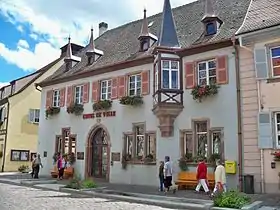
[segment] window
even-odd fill
[[[146,40],[142,40],[141,43],[141,51],[147,51],[149,47],[149,40],[145,39]]]
[[[206,85],[215,84],[216,82],[216,60],[208,60],[210,61],[199,62],[198,65],[198,84],[201,85]]]
[[[276,146],[279,147],[280,145],[280,114],[279,112],[274,114],[276,115],[274,116],[275,120],[275,129],[276,133],[275,131],[276,137]]]
[[[14,94],[15,92],[15,82],[11,84],[11,94]]]
[[[179,61],[162,61],[162,88],[167,89],[179,89]]]
[[[83,86],[76,86],[75,89],[75,103],[78,104],[82,104],[83,102]]]
[[[209,23],[207,23],[206,26],[206,35],[212,35],[216,34],[216,27],[215,23],[211,22]]]
[[[223,153],[224,148],[223,150],[222,132],[222,128],[208,128],[208,122],[206,121],[196,121],[198,122],[194,122],[194,130],[190,129],[181,131],[181,143],[182,147],[181,151],[182,155],[190,159],[194,157],[204,157],[208,159],[213,155],[217,157],[216,155],[219,155],[222,160],[224,158]],[[279,117],[279,124],[280,122],[280,115]]]
[[[3,88],[0,93],[0,99],[3,99],[4,97],[5,92],[4,88]]]
[[[105,81],[101,81],[101,100],[110,100],[111,98],[111,80],[103,80]]]
[[[53,107],[59,107],[60,105],[60,91],[58,90],[54,90],[53,93]]]
[[[140,96],[141,94],[141,75],[139,74],[135,75],[133,75],[129,76],[129,96]]]
[[[32,123],[39,123],[40,114],[40,110],[38,109],[30,109],[29,112],[29,122]]]
[[[154,162],[156,159],[156,132],[145,132],[145,127],[142,123],[141,125],[135,125],[133,128],[133,133],[125,133],[124,136],[125,146],[124,151],[127,157],[131,160],[136,160],[141,161],[146,159],[147,158],[152,159]]]
[[[11,150],[11,161],[29,161],[29,153],[31,153],[27,150]]]
[[[155,66],[155,93],[158,89],[158,75],[159,77],[158,72],[158,63],[156,63]]]
[[[273,48],[271,48],[271,58],[272,68],[272,72],[273,76],[280,76],[280,46]]]
[[[62,154],[67,154],[76,153],[76,136],[72,135],[70,135],[68,131],[65,131],[63,137],[61,136],[57,136],[56,139],[55,152],[58,153],[58,152]]]
[[[5,117],[6,113],[6,108],[5,107],[1,107],[0,110],[0,122],[4,122],[6,115]]]

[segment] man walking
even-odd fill
[[[165,193],[170,190],[170,188],[172,185],[172,165],[170,161],[170,157],[168,156],[165,157],[164,172],[164,181]]]
[[[200,191],[201,186],[202,186],[204,190],[208,195],[209,193],[209,189],[207,183],[207,165],[205,163],[203,158],[200,158],[199,161],[199,163],[197,167],[197,172],[196,177],[198,181],[197,187],[196,187],[195,191],[198,192]]]

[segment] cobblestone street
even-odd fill
[[[97,198],[91,198],[79,196],[63,193],[51,191],[42,190],[31,188],[0,183],[0,210],[35,210],[39,209],[44,210],[49,210],[53,209],[60,210],[75,210],[79,209],[83,210],[98,209],[102,209],[107,210],[112,209],[116,210],[120,209],[124,210],[128,209],[139,210],[151,209],[156,210],[168,210],[167,208],[163,208],[155,206],[146,205],[129,203],[125,202],[121,202]]]

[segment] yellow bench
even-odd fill
[[[181,172],[178,174],[178,178],[176,182],[174,183],[179,186],[178,187],[179,189],[190,188],[194,189],[196,186],[198,182],[196,178],[196,172]],[[214,188],[215,182],[214,174],[212,173],[208,173],[207,176],[207,180],[210,187],[210,188]]]
[[[63,178],[68,179],[68,178],[72,178],[74,174],[74,168],[70,166],[71,167],[67,167],[64,171]],[[58,176],[58,171],[57,166],[54,166],[53,170],[51,170],[51,175],[53,178],[57,178]]]

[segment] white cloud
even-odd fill
[[[22,25],[18,25],[20,26],[17,26],[17,30],[21,32],[24,32],[23,26]]]
[[[29,45],[27,41],[26,40],[22,40],[22,39],[18,41],[18,47],[21,47],[27,49],[29,48]]]
[[[18,45],[16,50],[13,50],[8,48],[2,43],[0,43],[0,56],[1,56],[6,59],[7,62],[13,64],[17,65],[17,66],[25,71],[31,71],[29,70],[39,69],[48,63],[49,63],[59,57],[60,53],[57,49],[53,48],[50,44],[45,42],[41,42],[41,43],[36,44],[34,51],[31,51],[22,46]]]
[[[44,41],[35,46],[35,50],[31,51],[24,49],[23,45],[19,45],[17,50],[12,50],[5,47],[5,45],[0,43],[0,49],[0,53],[8,62],[13,63],[26,70],[45,65],[56,56],[58,56],[58,50],[62,45],[66,44],[66,39],[70,33],[73,42],[79,44],[83,45],[89,36],[91,26],[94,26],[95,37],[98,33],[98,24],[103,21],[109,23],[109,28],[113,28],[117,26],[136,19],[141,19],[143,16],[143,9],[146,8],[149,16],[161,12],[164,0],[105,0],[85,0],[81,1],[71,0],[64,0],[54,1],[50,4],[48,0],[0,0],[0,13],[7,18],[7,20],[16,25],[28,25],[31,32],[29,36],[36,41]],[[196,0],[171,0],[172,7],[176,7]]]

